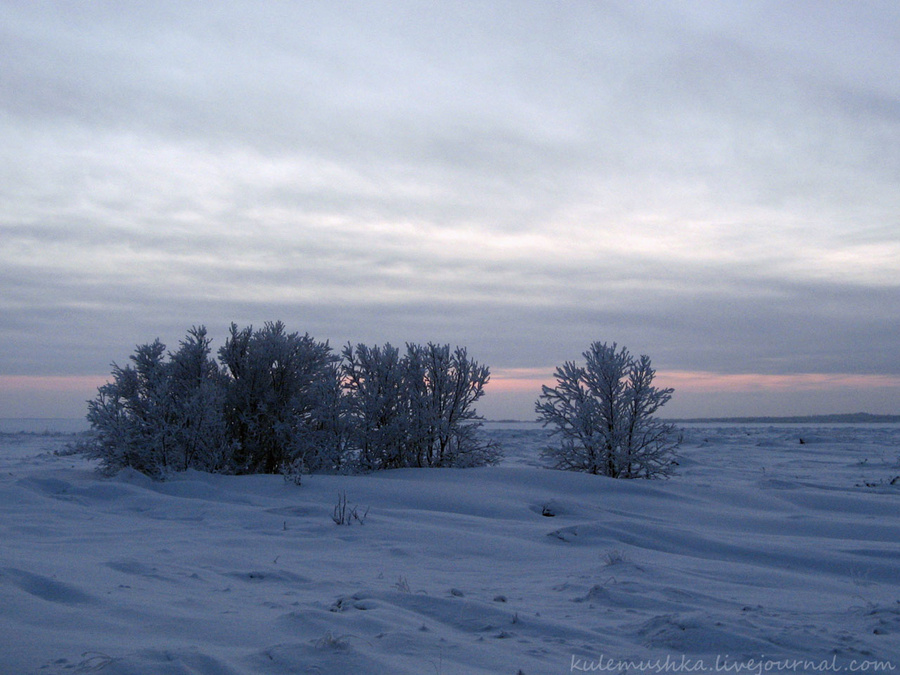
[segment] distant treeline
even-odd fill
[[[836,423],[847,424],[894,423],[900,423],[900,415],[878,415],[860,412],[858,413],[801,416],[737,417],[691,418],[678,419],[669,421],[684,423],[725,423],[748,424],[832,424]]]

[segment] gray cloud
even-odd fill
[[[615,340],[652,355],[661,368],[736,373],[852,372],[900,374],[896,360],[900,257],[896,214],[900,212],[900,91],[895,70],[900,14],[894,3],[815,4],[793,3],[491,3],[475,5],[403,3],[208,4],[6,3],[0,10],[0,236],[2,374],[96,373],[157,334],[174,345],[189,325],[203,322],[223,337],[229,321],[247,323],[282,317],[293,328],[337,341],[434,340],[465,343],[478,358],[497,367],[547,367],[576,356],[594,339]]]

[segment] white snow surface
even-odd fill
[[[103,478],[91,461],[61,453],[73,434],[0,433],[0,673],[16,674],[100,673],[107,675],[339,673],[368,674],[549,674],[579,672],[900,672],[900,478],[900,426],[685,425],[676,476],[660,481],[621,481],[545,468],[538,452],[547,438],[537,425],[487,425],[508,453],[503,463],[490,468],[398,470],[358,476],[312,475],[297,486],[278,476],[227,476],[188,472],[159,483],[132,471]],[[364,521],[340,526],[331,519],[341,493]]]

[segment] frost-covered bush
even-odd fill
[[[336,372],[333,366],[336,359],[327,343],[317,342],[307,334],[288,333],[283,322],[266,322],[263,328],[255,331],[250,327],[239,329],[236,324],[231,324],[229,337],[219,352],[219,357],[229,376],[226,388],[226,420],[230,435],[235,444],[233,466],[237,473],[275,473],[301,459],[318,468],[327,449],[319,446],[318,441],[327,442],[320,433],[327,417],[320,408],[325,400],[324,392],[333,385]]]
[[[175,467],[180,470],[190,468],[208,471],[226,471],[230,469],[233,444],[227,432],[224,410],[227,376],[210,356],[210,342],[204,326],[190,330],[177,351],[170,358],[170,399],[177,428],[175,432],[176,446],[181,452],[181,463]]]
[[[313,404],[306,414],[305,421],[302,431],[294,440],[293,450],[295,466],[301,467],[305,472],[339,472],[349,469],[350,441],[350,431],[347,408],[348,403],[344,391],[339,363],[335,361],[324,368],[320,379],[313,383],[311,391]]]
[[[139,346],[130,358],[133,364],[123,367],[113,364],[112,381],[100,387],[96,398],[88,403],[87,418],[93,430],[92,439],[81,447],[88,456],[101,460],[104,470],[111,471],[131,467],[153,476],[193,468],[210,471],[222,470],[228,466],[230,445],[226,432],[224,416],[224,381],[222,372],[210,357],[210,342],[203,327],[191,329],[177,352],[166,357],[166,347],[159,340]]]
[[[484,395],[484,389],[490,378],[489,368],[469,358],[465,348],[457,347],[451,352],[449,345],[422,345],[407,344],[406,369],[410,425],[408,454],[417,466],[475,466],[496,463],[502,457],[496,444],[484,441],[479,433],[482,423],[473,405]]]
[[[483,441],[478,432],[481,422],[473,406],[484,393],[484,387],[489,379],[489,369],[470,359],[464,349],[458,347],[451,353],[449,345],[425,345],[407,344],[406,353],[402,357],[399,349],[388,344],[383,346],[347,345],[343,350],[342,373],[346,388],[350,435],[358,466],[364,470],[410,467],[469,466],[493,463],[499,460],[500,454],[497,446]]]
[[[673,389],[660,389],[652,385],[656,373],[647,356],[633,357],[626,348],[617,349],[617,345],[596,342],[584,353],[585,365],[567,362],[555,371],[556,387],[543,386],[541,395],[536,403],[536,411],[542,424],[549,428],[559,444],[545,450],[544,455],[553,461],[557,468],[581,471],[617,478],[655,477],[668,474],[672,461],[672,454],[678,443],[674,426],[654,418],[654,414],[672,397]]]
[[[382,347],[377,346],[371,347],[361,344],[355,348],[349,344],[343,349],[342,374],[346,388],[351,443],[355,451],[357,466],[363,470],[398,468],[405,466],[403,445],[408,424],[404,402],[404,366],[399,355],[399,350],[388,343]]]

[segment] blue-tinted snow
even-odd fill
[[[133,674],[416,673],[568,673],[604,659],[644,662],[687,658],[713,672],[716,662],[747,665],[750,659],[812,659],[848,668],[853,660],[887,660],[900,669],[900,478],[900,428],[896,425],[771,426],[685,425],[677,475],[666,481],[621,481],[549,470],[538,454],[548,435],[537,425],[488,425],[488,431],[506,447],[507,459],[496,468],[403,470],[360,476],[308,476],[299,488],[273,476],[219,476],[190,472],[159,483],[131,471],[103,479],[87,461],[60,452],[74,436],[5,432],[0,441],[0,672]],[[366,517],[364,524],[339,527],[330,518],[339,492]]]

